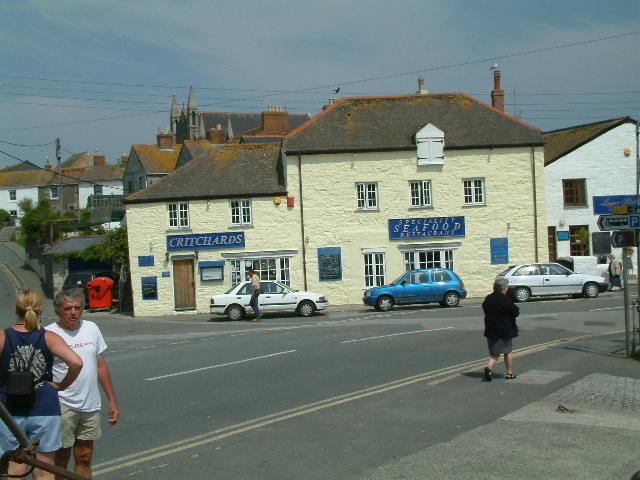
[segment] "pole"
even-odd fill
[[[627,271],[630,265],[630,259],[627,255],[628,248],[623,247],[622,252],[622,271],[624,307],[625,325],[625,332],[626,354],[627,358],[631,357],[632,349],[632,344],[633,316],[629,302],[628,283],[628,278]]]
[[[59,189],[58,193],[59,201],[59,212],[62,217],[63,214],[63,208],[62,185],[62,177],[61,164],[60,143],[60,139],[56,137],[56,155],[58,168],[59,184]]]

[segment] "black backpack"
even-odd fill
[[[7,391],[7,400],[10,405],[17,406],[30,406],[34,404],[35,400],[35,386],[41,379],[36,377],[31,370],[31,366],[36,352],[36,347],[46,331],[42,329],[34,344],[32,352],[28,361],[25,366],[25,361],[20,350],[15,349],[7,328],[5,334],[12,353],[16,361],[15,363],[18,369],[7,373],[6,377]]]

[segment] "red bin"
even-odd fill
[[[113,304],[114,293],[113,293],[115,282],[114,280],[107,277],[99,277],[87,283],[89,309],[111,308]]]

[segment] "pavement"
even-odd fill
[[[487,479],[507,478],[516,479],[629,479],[640,480],[640,356],[624,357],[624,333],[592,337],[573,353],[570,348],[566,355],[580,355],[580,365],[577,380],[497,419],[460,434],[450,440],[427,448],[377,468],[362,476],[358,480]],[[15,243],[5,242],[5,246],[16,253],[16,261],[6,264],[24,286],[42,293],[39,276],[24,264],[24,253]],[[566,375],[568,372],[530,369],[509,382],[531,385],[549,381],[549,377]],[[134,322],[155,320],[151,318],[141,318],[117,312],[93,312],[86,316],[97,321],[108,318]],[[206,322],[212,317],[208,314],[178,315],[170,320]],[[331,306],[332,312],[351,312],[364,309],[362,305]],[[501,395],[500,379],[496,378],[489,386],[489,394]],[[547,351],[532,354],[532,363],[541,363]],[[464,303],[481,303],[481,298],[468,298]],[[608,292],[601,295],[623,296],[621,292]],[[44,316],[54,318],[52,310],[46,310]]]

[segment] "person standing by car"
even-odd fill
[[[484,335],[487,339],[489,354],[488,366],[484,370],[485,381],[492,382],[492,371],[501,354],[504,355],[504,362],[507,370],[506,379],[513,379],[517,376],[513,373],[512,348],[512,339],[519,335],[516,319],[519,314],[519,308],[507,294],[508,279],[499,278],[494,281],[492,294],[487,295],[482,305],[484,313]]]
[[[616,259],[614,255],[609,255],[610,262],[608,268],[609,280],[612,287],[612,291],[617,290],[622,290],[621,278],[622,268],[621,262]]]
[[[253,310],[255,315],[254,322],[258,322],[261,321],[261,313],[259,307],[260,282],[260,278],[253,269],[248,269],[248,275],[250,276],[251,284],[251,292],[250,305]]]

